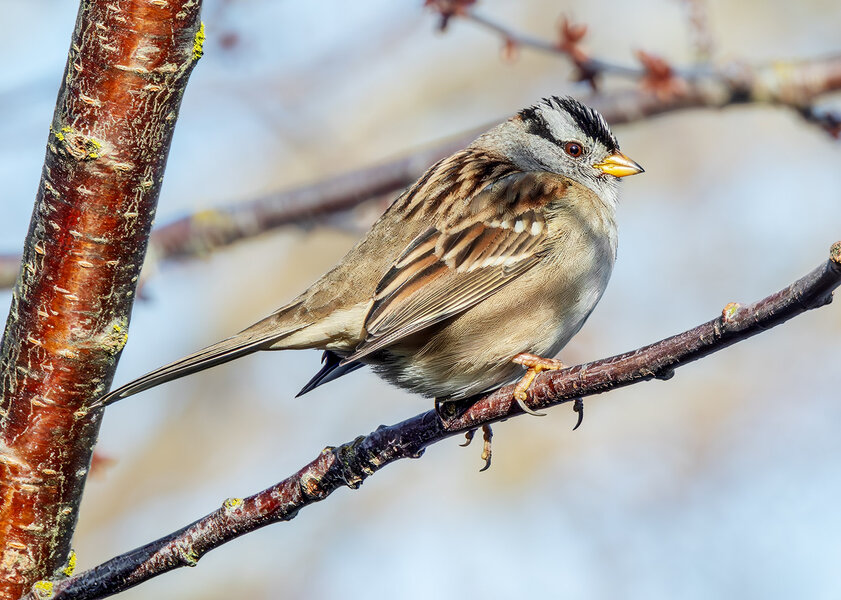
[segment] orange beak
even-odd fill
[[[617,177],[623,177],[644,172],[644,169],[637,163],[620,152],[617,152],[607,157],[603,162],[593,165],[596,168],[607,174]]]

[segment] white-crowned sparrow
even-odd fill
[[[443,401],[461,399],[490,390],[516,378],[526,364],[530,375],[556,364],[523,353],[554,356],[582,326],[605,290],[616,256],[617,230],[614,220],[619,178],[641,172],[643,168],[622,154],[603,116],[570,97],[551,97],[523,111],[479,137],[470,146],[435,164],[398,198],[343,260],[291,303],[234,336],[153,371],[103,396],[96,404],[106,404],[157,385],[260,350],[317,348],[325,351],[325,367],[302,389],[301,394],[366,364],[389,381],[401,387]]]

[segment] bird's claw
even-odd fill
[[[527,392],[536,376],[541,372],[547,370],[555,370],[567,368],[562,362],[556,359],[540,357],[540,356],[528,353],[520,353],[512,358],[512,362],[528,367],[526,373],[517,384],[513,393],[514,398],[522,410],[526,413],[535,416],[545,416],[545,413],[540,413],[529,408],[525,401],[527,397]]]
[[[572,431],[576,431],[583,421],[584,411],[584,406],[583,399],[580,397],[574,400],[573,409],[578,415],[577,422]]]
[[[525,402],[527,395],[525,391],[515,390],[514,395],[515,400],[523,412],[533,416],[541,417],[546,415],[546,413],[537,412],[530,408]],[[528,377],[532,370],[530,370],[520,383],[522,383]],[[527,388],[531,381],[529,380],[526,385]],[[533,379],[536,373],[529,378]]]
[[[486,464],[480,469],[480,473],[486,470],[491,466],[492,449],[491,448],[493,434],[490,425],[485,424],[481,427],[483,434],[483,448],[481,458]],[[477,429],[470,429],[465,434],[465,442],[459,445],[463,447],[469,446],[473,439]]]

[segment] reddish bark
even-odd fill
[[[158,196],[179,105],[189,73],[201,53],[198,0],[132,2],[128,0],[82,1],[47,143],[45,164],[0,353],[0,598],[18,598],[37,580],[56,575],[67,561],[78,508],[102,414],[86,412],[85,404],[104,391],[110,382],[127,335],[128,318]]]

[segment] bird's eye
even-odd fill
[[[566,142],[563,147],[565,152],[570,156],[574,158],[580,157],[583,153],[583,148],[580,143],[574,142]]]

